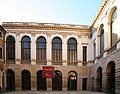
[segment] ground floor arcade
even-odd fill
[[[86,67],[69,66],[67,67],[53,66],[55,67],[54,74],[54,78],[46,78],[42,77],[42,66],[34,66],[28,65],[24,70],[23,67],[25,65],[19,65],[19,69],[18,67],[17,69],[18,65],[10,66],[9,64],[9,69],[7,68],[8,66],[6,66],[6,71],[4,75],[4,84],[5,90],[39,90],[37,91],[41,90],[48,91],[46,90],[56,91],[69,90],[67,91],[78,90],[90,90],[90,78],[89,76],[90,68],[86,66]]]

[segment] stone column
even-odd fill
[[[65,76],[63,73],[62,78],[62,89],[63,91],[67,91],[67,82],[68,78],[66,74]]]
[[[2,90],[2,71],[0,69],[0,87]]]
[[[120,92],[120,52],[117,57],[117,61],[119,62],[116,62],[116,73],[115,74],[116,78],[115,81],[116,79],[115,84],[115,94],[119,94]]]
[[[82,60],[81,62],[82,58],[82,54],[81,45],[81,36],[79,34],[78,39],[77,52],[78,62],[78,66],[82,66]]]
[[[7,78],[6,73],[5,71],[4,76],[4,86],[3,90],[6,90],[7,86],[6,76]]]
[[[31,48],[31,65],[35,65],[36,63],[36,45],[35,38],[35,34],[30,34],[32,35]]]
[[[48,78],[46,79],[47,83],[47,91],[52,91],[52,78]]]
[[[108,73],[106,73],[106,69],[104,70],[103,70],[102,83],[102,91],[104,92],[108,92],[107,90],[107,86],[108,80],[107,82],[108,78]]]
[[[100,36],[98,34],[96,41],[96,56],[99,56],[100,54]]]
[[[47,41],[47,49],[46,47],[47,53],[47,65],[52,65],[51,58],[52,60],[52,56],[51,49],[52,51],[51,42],[51,34],[47,34],[47,38],[48,36]]]
[[[37,90],[37,86],[36,75],[37,74],[33,73],[31,75],[31,89],[32,91],[36,91]]]
[[[82,79],[78,74],[77,79],[77,89],[78,91],[82,90]]]
[[[67,35],[64,34],[63,36],[63,40],[62,51],[62,56],[63,62],[63,66],[67,66]]]
[[[109,45],[108,35],[108,31],[107,33],[108,29],[107,22],[105,22],[104,27],[104,51],[105,51],[103,55],[103,57],[106,57],[107,53],[107,51],[109,48],[108,43]],[[106,20],[107,20],[107,19],[106,18]]]
[[[20,64],[21,56],[21,43],[19,39],[20,39],[20,33],[17,33],[16,36],[15,49],[15,64]]]
[[[22,84],[21,77],[21,73],[15,73],[15,90],[22,90]]]

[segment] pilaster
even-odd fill
[[[63,65],[63,66],[67,66],[67,35],[65,33],[63,36],[63,40],[62,53]]]
[[[31,65],[35,65],[36,64],[35,60],[36,62],[36,45],[35,38],[35,34],[30,34],[32,35],[31,48]]]
[[[18,33],[20,32],[16,33],[16,37],[15,50],[15,64],[20,64],[21,56],[21,42],[19,41],[20,37],[20,33]]]
[[[67,75],[62,75],[62,89],[63,91],[67,91]]]
[[[52,61],[52,56],[51,49],[52,49],[51,45],[52,47],[51,42],[51,34],[47,34],[47,46],[46,51],[47,49],[47,55],[46,53],[47,57],[47,65],[52,65],[51,59]]]

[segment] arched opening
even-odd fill
[[[77,90],[77,73],[74,71],[70,71],[68,74],[68,90]]]
[[[76,65],[78,61],[77,58],[77,42],[75,38],[70,38],[67,43],[67,54],[68,64],[71,65]]]
[[[107,78],[106,87],[106,91],[111,93],[115,93],[115,63],[112,61],[108,63],[110,64],[107,65],[106,73],[107,71]]]
[[[57,63],[57,65],[60,64],[61,66],[62,62],[62,41],[59,37],[55,37],[52,41],[52,62],[54,63],[51,63],[56,65]]]
[[[39,65],[39,63],[43,65],[44,64],[46,64],[46,39],[43,37],[41,36],[37,39],[36,44],[36,58],[38,63]]]
[[[30,72],[27,70],[23,70],[22,73],[22,90],[31,90],[31,79]]]
[[[109,36],[110,40],[109,38],[110,42],[110,47],[113,47],[116,43],[118,39],[118,32],[116,31],[117,29],[116,30],[117,26],[116,23],[117,25],[117,7],[116,6],[112,8],[108,18],[108,20],[109,26],[108,24],[109,30]]]
[[[9,36],[6,40],[6,60],[15,60],[15,38],[13,36]]]
[[[54,72],[54,78],[52,78],[52,90],[56,90],[61,91],[62,89],[62,73],[60,71],[56,70]]]
[[[43,78],[42,75],[42,70],[39,70],[37,73],[37,90],[46,90],[46,78]]]
[[[100,42],[99,40],[100,46],[100,53],[101,55],[104,51],[104,26],[105,25],[101,24],[99,29],[99,33],[100,39],[99,38]]]
[[[101,92],[102,90],[102,68],[100,67],[98,67],[97,72],[96,85],[96,91],[97,91]]]
[[[6,90],[13,91],[11,90],[15,90],[15,74],[13,70],[9,69],[8,69],[6,74],[7,80],[6,78],[7,82],[7,86]]]
[[[31,58],[31,41],[29,37],[28,36],[24,36],[21,41],[21,60],[29,61]]]

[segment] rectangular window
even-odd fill
[[[83,62],[87,62],[87,46],[83,46]]]
[[[0,48],[0,59],[2,59],[2,48]]]
[[[96,56],[96,43],[94,43],[93,45],[94,53],[93,51],[94,55],[94,60]]]

